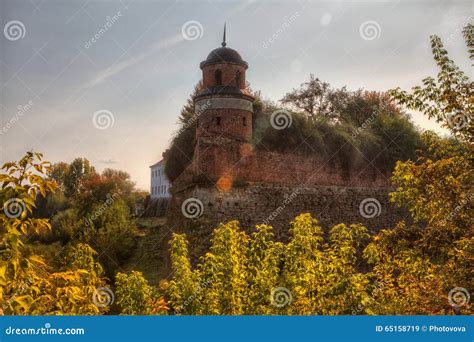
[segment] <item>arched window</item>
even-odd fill
[[[246,119],[247,118],[243,117],[243,126],[246,126]]]
[[[215,72],[214,77],[215,75],[215,81],[216,85],[222,85],[222,73],[220,69],[217,69]]]
[[[236,85],[239,89],[240,87],[241,79],[241,75],[240,71],[237,71],[235,75]]]

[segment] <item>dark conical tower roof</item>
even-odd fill
[[[211,51],[207,57],[205,61],[201,62],[200,67],[201,69],[206,66],[214,64],[223,63],[232,63],[239,64],[247,68],[248,66],[247,62],[244,61],[241,56],[236,50],[226,47],[227,43],[226,42],[226,27],[224,24],[224,30],[222,46],[218,48]]]

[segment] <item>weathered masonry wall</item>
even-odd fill
[[[335,186],[376,187],[385,188],[390,187],[389,174],[382,174],[368,162],[362,163],[357,167],[346,171],[338,161],[332,160],[328,161],[315,156],[309,156],[263,151],[253,148],[251,144],[242,144],[223,137],[205,137],[198,140],[199,150],[194,156],[195,174],[201,174],[215,182],[220,178],[225,176],[237,182],[262,183],[272,185],[279,185],[294,186],[298,185],[317,186]]]
[[[197,222],[205,222],[206,226],[216,227],[220,223],[235,219],[239,221],[246,231],[251,231],[256,224],[266,223],[272,225],[277,239],[284,241],[288,238],[289,223],[299,214],[308,212],[320,220],[323,229],[327,231],[334,225],[340,223],[362,223],[372,231],[393,227],[399,221],[407,218],[407,213],[391,204],[388,199],[388,188],[351,187],[326,186],[300,187],[293,187],[270,185],[251,185],[233,189],[229,192],[222,192],[215,188],[193,187],[174,194],[168,210],[168,223],[182,231],[185,227]],[[182,212],[182,205],[184,201],[191,198],[198,199],[202,204],[202,215],[197,219],[190,219],[185,217]],[[360,206],[364,199],[366,204],[362,205],[365,218],[361,213]],[[380,202],[380,207],[373,200],[366,200],[372,198]]]

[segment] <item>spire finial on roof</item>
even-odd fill
[[[222,47],[225,47],[226,45],[226,23],[224,23],[224,27],[223,38]]]

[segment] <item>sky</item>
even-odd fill
[[[139,189],[149,190],[150,177],[149,166],[160,160],[174,132],[178,131],[177,116],[201,76],[199,64],[211,50],[220,46],[224,21],[227,23],[227,46],[236,49],[248,63],[247,79],[254,90],[260,90],[265,98],[276,101],[309,78],[310,73],[335,87],[346,86],[350,89],[385,90],[399,86],[405,90],[419,83],[424,77],[438,73],[431,54],[429,36],[436,33],[443,39],[452,59],[470,76],[472,72],[461,30],[465,24],[474,21],[472,1],[391,1],[231,1],[83,0],[1,0],[0,5],[0,23],[3,29],[0,38],[0,163],[19,159],[28,150],[42,152],[46,160],[70,162],[77,157],[85,157],[100,171],[106,168],[120,169],[128,172]],[[421,128],[445,133],[437,124],[418,113],[412,113],[413,122]]]

